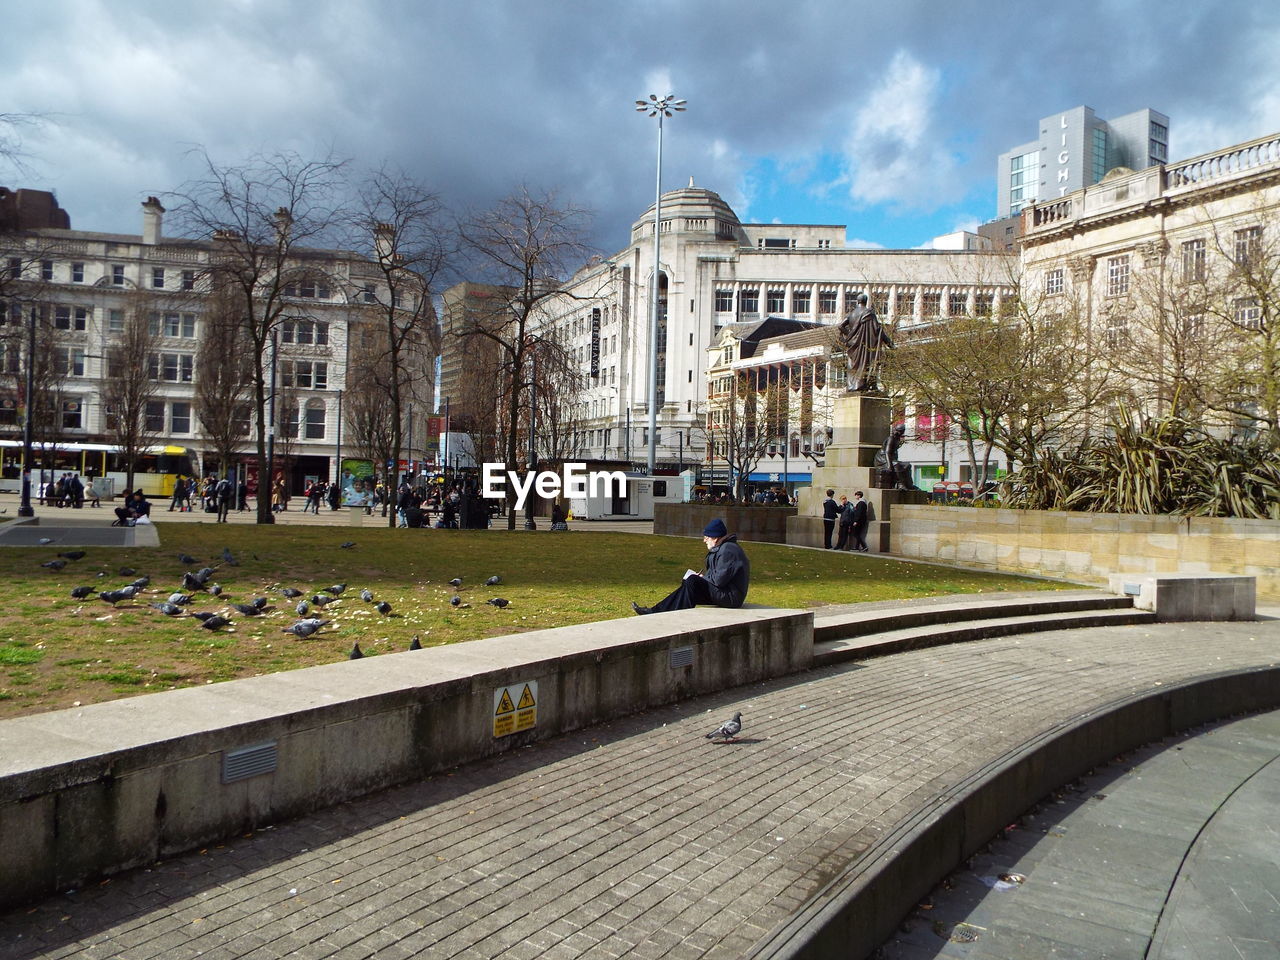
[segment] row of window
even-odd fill
[[[914,317],[917,295],[914,289],[893,291],[892,301],[895,316]],[[923,292],[922,315],[926,320],[942,316],[943,293],[938,289]],[[950,291],[947,295],[948,316],[966,315],[970,309],[970,293],[966,291]],[[811,288],[792,290],[790,315],[806,315],[811,313]],[[741,314],[759,313],[759,288],[741,288],[738,293]],[[786,291],[781,289],[766,289],[766,312],[770,314],[786,314]],[[972,308],[977,316],[990,316],[994,308],[995,296],[994,292],[974,292]],[[818,290],[818,314],[833,315],[838,311],[838,290]],[[888,316],[891,303],[891,292],[883,289],[870,292],[870,306],[878,315]],[[715,310],[722,313],[733,312],[734,290],[716,289],[715,294]],[[846,291],[846,305],[853,302],[856,291]]]
[[[196,272],[193,268],[171,271],[164,267],[151,267],[150,272],[150,288],[155,289],[179,289],[192,292],[196,284]],[[61,272],[57,261],[46,259],[39,261],[39,276],[42,281],[80,283],[86,283],[86,262],[71,262],[66,265],[65,279],[59,276]],[[126,264],[108,263],[104,274],[110,277],[111,285],[126,286]],[[9,279],[18,280],[23,278],[25,271],[23,258],[11,257],[8,262]]]
[[[186,436],[193,434],[193,405],[187,401],[156,401],[147,401],[144,412],[145,429],[149,432],[165,435]],[[281,413],[280,430],[284,439],[326,440],[326,408],[322,401],[312,400],[304,407],[288,404]],[[61,402],[61,425],[64,430],[84,429],[84,404],[80,399],[70,398]],[[0,424],[12,425],[17,423],[17,410],[12,405],[0,406]],[[236,425],[239,435],[248,436],[251,428],[247,408]],[[116,416],[109,405],[104,407],[105,427],[109,432],[117,428]]]

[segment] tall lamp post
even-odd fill
[[[34,510],[31,504],[31,468],[33,440],[32,435],[32,421],[34,402],[34,359],[36,339],[36,309],[33,305],[29,314],[28,343],[25,377],[25,409],[23,439],[23,470],[21,488],[21,501],[16,515],[23,517],[34,517]]]
[[[637,111],[658,119],[656,191],[654,235],[654,264],[653,268],[650,335],[649,394],[649,421],[647,459],[647,473],[651,476],[655,473],[657,424],[658,377],[658,349],[660,276],[661,188],[663,119],[673,116],[673,112],[686,111],[686,100],[675,100],[673,93],[660,99],[651,93],[648,100],[635,100]]]

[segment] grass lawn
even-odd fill
[[[343,660],[356,641],[368,655],[405,650],[415,634],[427,646],[548,627],[631,616],[630,600],[651,604],[673,588],[687,567],[700,568],[703,552],[699,540],[617,533],[492,532],[272,526],[157,524],[161,548],[85,548],[86,556],[55,572],[39,566],[57,555],[54,546],[0,550],[0,718]],[[752,566],[750,601],[784,608],[984,591],[1055,589],[1059,584],[839,553],[746,543]],[[222,612],[233,625],[211,633],[192,617],[172,618],[149,606],[180,590],[183,571],[217,563],[225,547],[232,551],[240,565],[219,567],[212,579],[225,591],[217,599],[201,592],[187,610]],[[342,598],[317,614],[333,622],[308,640],[281,631],[298,619],[281,589],[292,586],[311,595],[334,583],[348,584]],[[73,586],[116,589],[145,573],[152,581],[136,598],[111,606],[98,598],[72,599]],[[263,595],[271,601],[264,616],[246,617],[227,606]],[[393,606],[387,617],[359,598],[363,587]],[[461,607],[450,606],[453,577],[462,577]],[[484,603],[495,596],[511,601],[502,609]],[[493,574],[503,577],[499,587],[482,585]],[[196,557],[200,564],[181,563],[180,552]]]

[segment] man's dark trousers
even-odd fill
[[[709,605],[714,603],[707,580],[699,575],[692,575],[683,579],[678,588],[651,608],[651,612],[655,613],[694,608],[698,605]]]

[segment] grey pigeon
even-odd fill
[[[300,620],[289,627],[282,628],[282,632],[286,632],[291,633],[300,638],[305,638],[310,636],[332,621],[314,618]]]
[[[41,538],[37,541],[41,545],[46,545],[52,543],[54,539],[45,537],[46,538]]]
[[[67,561],[63,559],[54,559],[40,564],[41,567],[56,571],[62,570],[66,565]]]
[[[182,616],[186,614],[181,605],[167,601],[159,601],[149,605],[168,616]]]
[[[498,585],[501,581],[501,576],[495,575],[488,578],[485,582],[485,586],[491,586]]]
[[[409,650],[418,650],[423,649],[419,636],[416,633],[412,638],[409,646]]]
[[[309,604],[304,599],[303,601],[299,601],[295,608],[295,611],[299,617],[306,617],[310,610]]]
[[[455,578],[448,581],[450,585],[456,588],[460,587],[462,583],[462,578]]]
[[[347,541],[339,545],[341,549],[350,549],[355,547],[356,543],[351,541]]]
[[[715,730],[706,735],[706,739],[712,739],[719,738],[726,742],[736,740],[737,736],[741,731],[742,727],[740,712],[735,712],[732,718],[726,721]]]
[[[509,605],[509,601],[500,597],[496,597],[488,600],[485,602],[498,608],[504,608]]]
[[[286,587],[281,590],[282,595],[287,598],[292,599],[303,596],[303,591],[290,587]]]
[[[185,553],[180,553],[176,556],[180,563],[189,566],[193,565],[199,562],[198,558],[196,558]]]
[[[147,575],[143,575],[132,582],[132,586],[142,589],[149,585],[152,579]]]
[[[202,627],[211,631],[215,631],[224,626],[230,625],[232,621],[219,615],[215,614],[203,620]]]
[[[452,606],[457,607],[461,605],[462,601],[460,595],[454,594],[449,601]]]
[[[329,593],[336,597],[341,595],[345,590],[347,585],[344,583],[339,583],[325,588]]]
[[[392,611],[392,607],[390,603],[385,601],[380,601],[374,606],[377,611],[385,616],[391,615]]]
[[[193,599],[192,595],[180,592],[175,592],[168,597],[168,602],[180,606],[190,604]]]
[[[267,597],[262,596],[251,599],[250,603],[259,610],[262,610],[266,608],[269,602]]]
[[[189,572],[184,572],[181,583],[184,588],[194,591],[203,589],[204,585],[195,575]]]
[[[79,586],[72,589],[70,596],[76,599],[83,599],[87,597],[91,594],[97,592],[96,589],[90,586]]]
[[[60,552],[58,556],[69,560],[76,561],[83,558],[87,552],[80,550],[76,551]]]
[[[133,576],[137,572],[135,568],[123,566],[118,571],[120,576]]]
[[[209,594],[215,597],[221,595],[222,589],[220,585],[216,583],[207,585],[206,589]]]
[[[224,547],[222,554],[222,558],[225,563],[230,566],[239,566],[239,562],[234,556],[228,548]]]
[[[193,575],[202,586],[209,581],[216,571],[216,567],[203,567]]]
[[[211,612],[195,612],[191,614],[191,616],[203,622],[216,616],[216,614]]]
[[[352,660],[357,659],[364,658],[365,655],[356,642],[348,655],[348,659]]]
[[[246,616],[260,616],[262,612],[260,608],[252,604],[240,603],[235,603],[230,605],[240,613]]]
[[[361,592],[360,596],[363,601],[367,603],[372,603],[374,599],[374,594],[368,588],[364,588]]]
[[[120,590],[112,590],[108,591],[103,591],[98,594],[98,598],[114,606],[118,602],[132,597],[132,593],[126,593]]]
[[[325,594],[318,593],[311,598],[311,603],[317,607],[321,608],[328,603],[332,602],[338,598]]]

